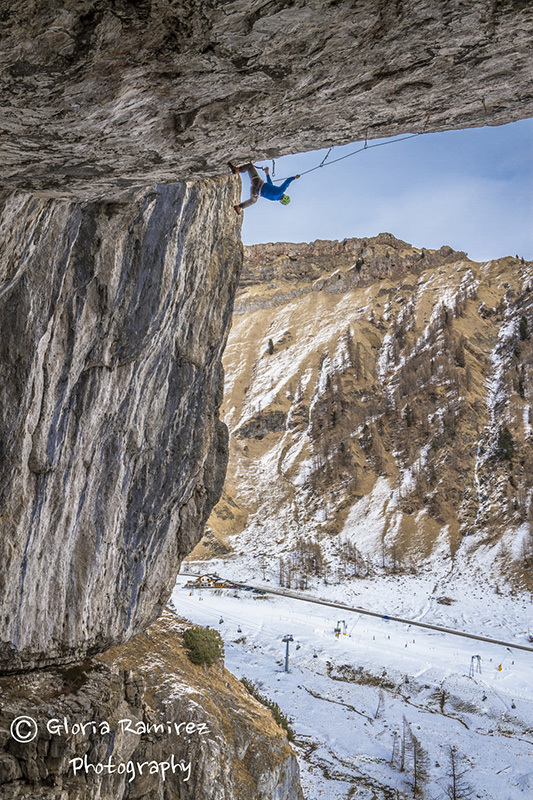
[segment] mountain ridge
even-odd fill
[[[254,545],[265,553],[275,543],[276,559],[301,560],[316,540],[331,570],[344,563],[353,572],[363,569],[417,570],[444,552],[451,568],[488,550],[501,578],[530,587],[532,462],[531,451],[533,276],[531,262],[509,257],[479,264],[446,245],[437,250],[415,248],[389,234],[341,242],[283,243],[247,246],[232,328],[224,357],[226,384],[223,416],[231,432],[228,474],[223,496],[211,515],[206,539],[192,557],[202,557],[217,549],[225,557]],[[365,516],[378,514],[371,537],[365,529]]]

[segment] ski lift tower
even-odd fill
[[[345,620],[339,620],[334,630],[334,631],[336,638],[339,638],[340,634],[346,635],[347,628],[347,624]],[[341,629],[341,623],[343,627]]]
[[[293,641],[294,641],[293,636],[290,634],[284,636],[282,640],[282,641],[286,643],[285,669],[286,672],[289,672],[289,643]]]
[[[471,661],[469,671],[469,676],[474,678],[474,673],[477,672],[481,674],[482,670],[481,669],[481,657],[482,656],[478,655],[471,656]]]

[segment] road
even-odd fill
[[[268,586],[246,583],[245,585],[269,594],[278,595],[306,602],[334,608],[373,617],[392,621],[461,637],[502,646],[512,649],[517,649],[533,653],[533,647],[465,632],[429,623],[420,622],[369,610],[358,607],[354,607],[316,598],[300,593],[278,589],[274,589]],[[180,575],[189,575],[197,577],[198,573],[190,573],[180,572]],[[240,581],[227,578],[223,578],[230,583],[241,583]]]

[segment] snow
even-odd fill
[[[356,544],[361,552],[370,553],[375,553],[380,551],[383,533],[386,519],[385,514],[387,508],[392,499],[392,493],[388,480],[381,476],[376,482],[371,492],[353,505],[348,514],[341,535],[341,539],[346,539]]]
[[[429,757],[429,779],[425,797],[441,797],[447,784],[446,767],[450,744],[456,747],[476,796],[485,800],[521,800],[533,794],[533,653],[426,630],[285,597],[232,590],[184,590],[185,576],[180,575],[172,599],[178,613],[198,623],[218,628],[226,643],[226,666],[239,677],[251,678],[269,698],[274,699],[293,722],[306,800],[333,800],[386,797],[380,785],[406,792],[411,770],[410,761],[404,773],[390,763],[394,738],[401,734],[404,715]],[[498,595],[445,578],[444,570],[439,582],[435,575],[355,580],[339,586],[314,585],[311,591],[345,603],[480,633],[527,645],[527,626],[532,606],[522,598]],[[252,579],[242,561],[216,568],[231,579]],[[290,673],[283,672],[285,646],[280,639],[289,632],[295,637],[290,652]],[[333,631],[339,618],[347,622],[347,635],[336,638]],[[456,601],[449,606],[438,604],[435,598],[445,593]],[[481,656],[481,674],[477,670],[477,655]],[[273,573],[266,578],[275,587]],[[383,703],[376,718],[381,693]]]
[[[387,371],[390,359],[390,350],[393,339],[392,333],[386,332],[383,339],[379,356],[376,363],[376,370],[380,381],[384,381]]]
[[[307,443],[305,437],[301,437],[294,442],[288,449],[279,465],[282,472],[285,473],[292,467],[300,456]],[[294,485],[302,485],[305,481],[306,475],[310,469],[303,469],[303,470],[301,475],[296,477],[293,481]],[[285,444],[285,436],[282,444]],[[280,448],[283,454],[283,448]]]
[[[501,419],[502,404],[507,401],[507,393],[505,389],[506,376],[508,372],[513,350],[513,343],[517,340],[518,320],[512,308],[508,308],[498,333],[498,341],[491,355],[492,370],[491,375],[487,382],[487,404],[490,415],[491,423],[490,427],[494,428]]]
[[[530,527],[529,522],[525,522],[512,532],[514,533],[513,539],[511,545],[511,550],[513,557],[517,561],[521,559],[521,555],[524,547],[529,539]]]
[[[527,440],[527,438],[532,435],[533,429],[530,423],[530,404],[525,404],[523,411],[523,416],[524,436]]]

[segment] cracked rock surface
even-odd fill
[[[18,193],[5,200],[0,215],[0,536],[0,671],[14,671],[79,659],[130,638],[158,616],[170,593],[180,562],[200,538],[204,522],[221,491],[227,460],[227,431],[218,418],[223,382],[221,355],[229,326],[242,249],[233,209],[237,182],[231,178],[164,186],[140,193],[131,204],[40,199]]]

